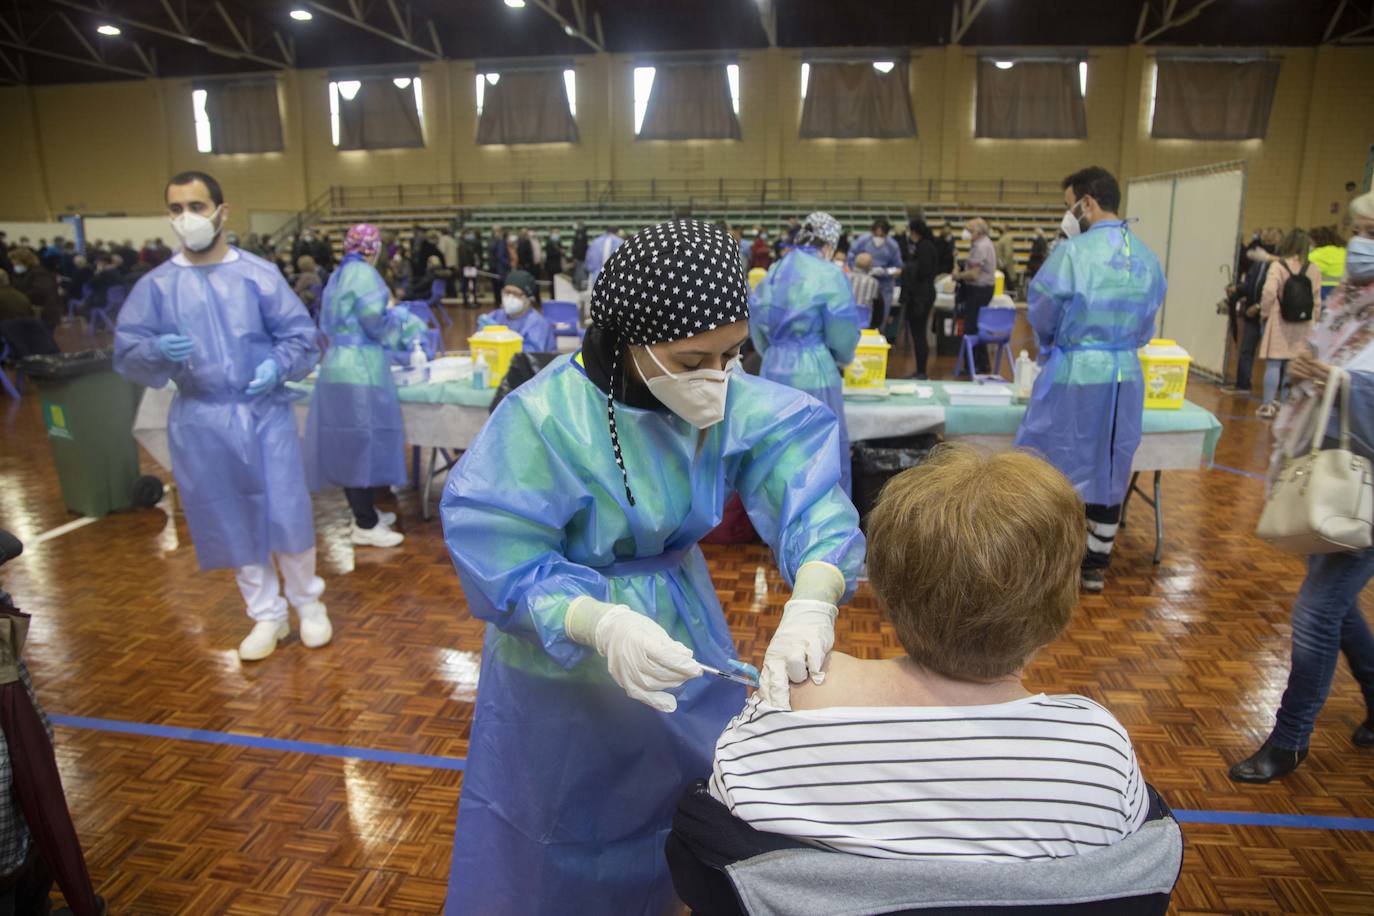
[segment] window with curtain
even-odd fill
[[[579,137],[575,119],[575,72],[571,69],[513,71],[502,74],[477,74],[478,143],[484,145],[577,142]]]
[[[192,98],[197,150],[203,153],[221,154],[275,152],[284,150],[276,80],[255,80],[239,82],[208,83],[192,90]]]
[[[1159,58],[1155,68],[1152,99],[1152,137],[1200,140],[1230,140],[1261,139],[1265,137],[1279,73],[1279,60],[1234,61],[1190,60]]]
[[[985,60],[979,60],[977,75],[977,95],[975,136],[982,138],[1027,139],[1078,139],[1086,137],[1086,114],[1085,109],[1086,69],[1081,61]]]
[[[802,87],[803,107],[799,134],[801,138],[869,138],[886,139],[915,137],[917,133],[908,86],[908,64],[904,61],[862,61],[858,62],[810,62],[802,64]]]
[[[634,68],[636,139],[682,140],[687,139],[741,139],[741,131],[738,118],[739,76],[737,66],[719,63],[680,63]]]
[[[353,80],[332,81],[329,85],[332,141],[339,150],[350,150],[423,147],[423,97],[420,77],[366,77]]]

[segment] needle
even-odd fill
[[[747,686],[752,687],[758,687],[758,682],[757,677],[752,677],[745,673],[726,672],[708,665],[699,663],[704,673],[708,674]]]

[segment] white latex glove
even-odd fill
[[[665,713],[674,712],[677,706],[676,698],[665,691],[704,674],[688,647],[672,639],[658,623],[624,605],[612,605],[584,595],[570,604],[565,619],[565,632],[573,641],[592,647],[607,660],[609,673],[630,697]]]
[[[902,267],[891,267],[887,269],[887,273],[891,276],[895,277],[899,276],[902,272]]]
[[[795,578],[793,596],[785,606],[782,619],[767,649],[761,674],[759,692],[764,703],[775,708],[790,710],[790,683],[804,681],[808,676],[818,685],[824,682],[823,664],[834,643],[834,627],[838,612],[836,603],[844,593],[845,579],[839,569],[827,563],[811,562],[803,565]]]

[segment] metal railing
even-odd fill
[[[838,202],[892,206],[897,202],[936,208],[961,205],[1048,206],[1060,202],[1059,182],[1021,179],[793,178],[729,178],[721,177],[594,180],[527,180],[331,186],[274,233],[275,240],[300,231],[328,213],[343,210],[410,209],[532,205],[553,207],[560,205],[609,211],[632,205],[634,210],[650,206],[668,212],[700,206],[715,209],[790,207],[811,202]]]

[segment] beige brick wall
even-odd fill
[[[285,72],[279,85],[286,151],[277,154],[222,156],[196,153],[187,79],[0,89],[0,104],[10,115],[0,154],[0,219],[43,219],[71,212],[157,213],[162,183],[171,171],[202,168],[220,177],[232,202],[235,227],[246,228],[250,210],[296,210],[333,186],[532,181],[532,197],[553,197],[551,182],[559,182],[561,198],[582,193],[585,183],[609,180],[815,178],[1056,181],[1075,167],[1102,164],[1123,178],[1235,159],[1248,161],[1245,223],[1287,225],[1332,222],[1331,203],[1344,204],[1343,182],[1359,179],[1374,132],[1374,49],[1278,48],[1283,63],[1267,139],[1225,144],[1152,140],[1148,122],[1153,50],[1138,46],[1090,50],[1086,139],[1069,141],[998,141],[973,137],[977,58],[974,48],[913,48],[910,81],[919,137],[895,141],[798,140],[801,55],[784,49],[740,51],[742,141],[637,141],[633,135],[631,55],[595,55],[576,58],[579,143],[523,147],[480,147],[475,142],[474,64],[465,60],[423,64],[426,147],[414,150],[338,151],[330,143],[326,71]]]

